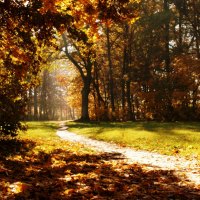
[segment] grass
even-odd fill
[[[127,146],[142,150],[146,150],[163,154],[170,155],[178,154],[178,155],[186,157],[190,159],[196,158],[200,159],[200,124],[195,122],[185,122],[187,123],[180,122],[170,123],[148,122],[124,122],[108,123],[104,122],[98,123],[87,123],[71,122],[67,122],[67,127],[68,125],[70,131],[92,138],[99,140],[102,140],[117,143],[124,146]]]
[[[21,132],[18,137],[19,140],[30,140],[35,143],[35,146],[33,150],[35,154],[42,152],[48,154],[49,154],[54,151],[61,148],[64,149],[69,150],[69,148],[77,150],[80,148],[84,151],[84,149],[81,147],[77,145],[63,141],[56,135],[56,132],[59,127],[59,122],[55,121],[41,121],[37,122],[27,122],[28,129],[27,132]],[[85,151],[89,151],[90,150],[86,148],[85,147]]]
[[[0,199],[57,199],[61,200],[70,199],[164,199],[173,197],[177,199],[199,199],[198,190],[191,185],[188,179],[185,179],[184,173],[177,176],[172,170],[155,170],[149,171],[142,165],[134,164],[128,164],[122,160],[114,153],[103,153],[92,151],[79,144],[63,141],[55,134],[58,127],[58,122],[28,122],[29,130],[25,133],[20,133],[17,138],[0,138]],[[93,129],[92,133],[101,139],[100,135],[106,130],[108,130],[115,135],[121,130],[120,135],[126,138],[128,129],[132,130],[134,126],[135,132],[145,129],[147,132],[151,130],[156,132],[155,125],[151,124],[148,125],[135,123],[117,123],[83,124],[70,122],[69,125],[74,130],[84,131],[88,136]],[[194,128],[192,124],[192,127],[188,127],[190,130]],[[111,133],[110,140],[114,138]],[[119,138],[115,137],[120,142]]]
[[[66,187],[66,182],[63,180],[65,176],[71,176],[71,171],[81,164],[95,152],[87,148],[82,145],[61,140],[56,134],[56,132],[59,126],[58,122],[46,122],[27,122],[28,128],[27,132],[20,132],[16,138],[8,137],[0,137],[0,199],[44,199],[51,194],[51,199],[66,199],[65,191],[68,191]],[[78,160],[77,163],[74,161]]]
[[[57,130],[59,125],[58,124],[57,122],[27,122],[28,129],[27,132],[21,132],[18,137],[19,137],[20,140],[30,140],[36,143],[34,150],[36,152],[44,151],[45,153],[49,153],[54,150],[58,146],[55,144],[59,141],[59,137],[56,134],[56,130]]]

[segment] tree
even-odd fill
[[[76,31],[78,38],[73,36],[71,32],[67,31],[67,38],[65,34],[61,34],[64,42],[64,49],[65,53],[68,58],[74,65],[78,70],[80,74],[83,83],[82,94],[82,109],[81,116],[80,120],[85,121],[89,121],[89,113],[88,108],[89,106],[88,97],[90,93],[90,88],[92,81],[98,94],[98,98],[100,98],[100,93],[98,88],[97,90],[97,85],[94,84],[94,74],[92,74],[96,60],[96,56],[98,53],[96,49],[99,36],[98,32],[101,28],[101,23],[106,24],[109,20],[113,21],[122,20],[122,14],[124,19],[126,18],[133,17],[132,11],[130,13],[129,3],[133,4],[134,1],[126,1],[122,2],[118,1],[112,2],[107,2],[95,1],[92,3],[88,1],[84,1],[84,4],[80,4],[79,1],[75,3],[73,13],[79,13],[79,15],[75,17],[74,26],[77,28]],[[109,31],[109,27],[107,25],[106,29],[107,43],[107,55],[109,63],[109,75],[111,104],[112,108],[113,115],[115,111],[115,105],[114,100],[112,66],[111,52]],[[74,47],[75,51],[70,52],[69,47]],[[107,13],[101,13],[103,8]]]
[[[40,63],[42,59],[40,56],[39,49],[42,45],[46,44],[46,45],[50,44],[50,39],[55,32],[55,28],[59,28],[63,23],[67,24],[70,20],[69,17],[64,16],[51,12],[42,13],[40,10],[42,7],[42,1],[25,1],[14,1],[6,0],[0,2],[0,44],[0,83],[1,81],[0,88],[1,94],[0,103],[0,134],[13,135],[19,130],[24,128],[23,127],[20,122],[23,118],[25,111],[26,101],[26,94],[28,89],[34,82],[34,80],[40,69]]]
[[[85,44],[81,44],[84,46],[81,50],[81,47],[74,43],[68,43],[67,40],[66,36],[63,34],[62,36],[64,44],[64,51],[69,60],[72,62],[79,72],[80,73],[83,84],[83,87],[81,92],[82,96],[82,103],[81,116],[80,120],[83,121],[90,121],[88,109],[89,105],[89,99],[88,99],[90,91],[90,87],[92,79],[93,60],[94,58],[92,50],[90,48],[91,44],[88,44],[86,41]],[[69,45],[75,48],[75,52],[69,52]],[[87,51],[85,52],[83,54],[83,51]]]
[[[36,89],[36,81],[41,69],[41,63],[48,58],[44,55],[46,47],[57,47],[56,38],[62,37],[62,50],[68,58],[74,65],[80,76],[73,79],[80,82],[73,85],[79,92],[82,87],[82,109],[80,118],[83,122],[92,119],[131,120],[139,119],[174,120],[187,119],[193,115],[192,119],[198,119],[199,114],[199,72],[198,68],[200,55],[199,50],[199,6],[199,2],[190,0],[186,1],[173,0],[153,1],[142,1],[138,4],[133,0],[98,1],[82,0],[75,1],[69,0],[49,0],[23,1],[5,0],[0,2],[0,91],[0,127],[1,133],[14,134],[18,128],[22,128],[20,122],[27,107],[29,115],[35,114],[35,119],[41,117],[48,119],[55,117],[58,107],[53,105],[53,100],[58,99],[55,90],[60,88],[54,85],[54,76],[48,71],[44,71],[42,85]],[[27,105],[29,96],[33,100]],[[134,23],[136,16],[141,17]],[[4,105],[9,101],[10,105]],[[52,106],[47,108],[47,104]],[[60,101],[65,102],[64,98]]]
[[[196,37],[192,25],[196,19],[191,20],[192,13],[188,14],[180,13],[180,9],[170,1],[160,1],[159,3],[154,1],[143,1],[140,5],[140,17],[137,22],[132,24],[121,23],[114,23],[109,26],[109,35],[110,51],[109,55],[112,66],[112,74],[114,89],[114,96],[116,115],[116,120],[126,119],[130,119],[130,115],[129,111],[136,115],[137,119],[165,120],[167,121],[193,119],[197,119],[199,110],[198,97],[199,91],[198,70],[193,66],[195,62],[198,67],[199,60],[198,57],[198,48],[196,48]],[[101,95],[95,95],[102,97],[105,104],[111,106],[111,99],[108,75],[109,73],[109,64],[108,58],[107,38],[106,31],[102,28],[101,35],[101,40],[98,44],[98,50],[96,62],[98,72],[98,90]],[[181,9],[189,11],[193,9],[194,4],[188,1],[187,4],[181,5]],[[120,114],[121,107],[122,105],[123,115]],[[199,13],[195,11],[195,17]],[[179,99],[178,94],[182,94]],[[196,33],[199,33],[197,27]],[[96,88],[92,91],[97,91]],[[187,67],[191,69],[186,70]],[[191,64],[189,65],[189,59]],[[178,107],[182,107],[180,110]]]
[[[109,69],[109,84],[110,94],[111,104],[112,114],[112,118],[114,117],[115,113],[115,106],[114,97],[115,99],[114,94],[114,90],[113,75],[113,66],[111,56],[111,49],[110,34],[110,27],[109,29],[108,24],[106,28],[106,32],[107,52],[108,63]]]

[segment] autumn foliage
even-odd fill
[[[80,144],[63,141],[56,137],[54,132],[54,138],[47,137],[48,131],[46,137],[33,137],[30,139],[20,138],[22,139],[0,140],[0,171],[0,196],[3,199],[42,199],[46,200],[51,199],[59,200],[72,199],[160,199],[172,198],[177,199],[199,199],[199,189],[192,184],[184,177],[184,173],[179,177],[175,175],[174,171],[157,169],[151,166],[126,163],[122,155],[118,153],[103,153],[92,151]]]
[[[48,45],[51,37],[54,32],[53,27],[60,27],[60,23],[65,23],[69,19],[53,13],[40,14],[39,10],[42,6],[42,1],[17,1],[19,2],[11,1],[0,1],[0,39],[1,37],[0,46],[0,79],[1,83],[0,88],[0,134],[15,134],[18,129],[22,129],[22,126],[19,121],[22,120],[24,115],[26,102],[26,92],[34,83],[34,81],[40,69],[40,63],[42,59],[39,52],[40,47],[45,44]]]
[[[90,27],[80,27],[84,31],[89,41],[94,41],[89,44],[85,43],[85,49],[92,49],[92,65],[89,98],[89,114],[91,119],[96,120],[117,120],[121,121],[132,120],[155,120],[162,121],[199,120],[200,115],[199,96],[199,69],[200,61],[198,21],[199,13],[198,9],[200,5],[197,1],[187,1],[182,2],[165,0],[158,3],[153,1],[141,1],[140,4],[133,4],[129,6],[136,15],[133,19],[121,21],[117,19],[117,21],[111,18],[97,21],[98,33],[94,38],[89,35]],[[68,44],[77,47],[82,47],[82,44],[69,40]],[[83,52],[79,49],[71,54],[75,59]],[[103,4],[105,10],[115,9],[112,4],[107,7]],[[74,102],[77,100],[77,94],[70,93]],[[78,87],[77,90],[80,89],[80,84],[74,83]],[[81,63],[81,59],[75,60]],[[82,55],[85,59],[88,57]]]
[[[57,31],[61,33],[65,30],[67,30],[71,37],[87,43],[87,44],[91,43],[86,41],[91,34],[97,32],[97,19],[103,20],[112,19],[121,19],[121,17],[129,16],[130,12],[125,14],[126,6],[128,10],[129,1],[114,1],[116,2],[82,0],[78,1],[65,0],[65,1],[56,0],[12,1],[6,0],[0,2],[0,27],[1,47],[0,59],[1,71],[0,75],[1,85],[1,112],[5,113],[1,115],[1,126],[0,124],[2,134],[8,126],[21,128],[16,124],[22,119],[21,116],[25,110],[18,106],[26,103],[26,91],[34,84],[34,80],[40,70],[40,65],[42,61],[41,49],[45,45],[54,45],[51,41]],[[81,30],[84,24],[87,24],[91,27],[88,35]],[[10,117],[5,117],[5,114],[9,116],[11,111],[15,117],[15,121],[11,120],[8,122],[4,121]],[[12,103],[12,106],[4,107],[5,99]],[[106,14],[101,13],[104,8],[106,12]],[[15,115],[20,110],[22,114]],[[15,95],[11,94],[15,90]],[[8,89],[10,92],[4,92]],[[13,133],[17,130],[13,129]]]
[[[81,80],[72,87],[78,87],[79,94],[72,94],[70,103],[78,106],[73,109],[79,109],[81,103],[81,109],[79,118],[83,121],[91,120],[118,120],[122,121],[131,120],[154,120],[165,121],[188,120],[199,120],[200,115],[199,106],[199,60],[200,56],[199,43],[199,1],[171,1],[165,0],[158,2],[153,1],[117,0],[113,1],[83,0],[76,1],[70,0],[45,0],[13,1],[5,0],[0,2],[0,35],[1,39],[0,52],[0,79],[1,83],[0,118],[0,130],[2,134],[9,127],[14,127],[13,132],[21,125],[17,125],[26,111],[27,99],[33,92],[26,93],[34,89],[38,75],[41,69],[41,63],[47,62],[47,58],[44,54],[45,48],[52,47],[66,56],[75,67],[79,74],[73,80]],[[8,100],[10,106],[4,105]],[[8,122],[10,114],[12,116]]]

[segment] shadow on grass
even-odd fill
[[[30,123],[32,124],[27,123],[29,129],[35,130],[36,129],[46,129],[57,130],[59,126],[57,124],[48,122],[40,122],[42,123],[34,122],[36,123],[32,122]]]
[[[43,152],[37,155],[27,156],[23,159],[17,160],[5,160],[1,161],[6,169],[10,169],[6,172],[0,172],[0,191],[1,199],[7,198],[8,199],[20,199],[18,200],[29,199],[59,200],[70,199],[127,199],[180,199],[184,200],[189,199],[199,199],[200,195],[197,190],[186,186],[179,186],[180,181],[179,178],[174,175],[173,171],[162,170],[146,171],[141,168],[141,166],[133,164],[128,165],[121,160],[119,154],[108,153],[92,155],[86,154],[80,155],[76,153],[68,152],[61,149],[57,149],[49,155]],[[16,194],[14,194],[15,190],[13,186],[17,182],[22,183],[21,190]]]
[[[70,128],[96,128],[99,130],[96,132],[100,133],[104,128],[107,129],[113,128],[120,129],[128,129],[139,130],[137,131],[143,130],[156,133],[167,135],[173,135],[175,129],[184,130],[188,130],[196,132],[200,132],[200,123],[194,122],[167,122],[169,123],[163,122],[155,122],[151,121],[153,122],[95,122],[85,123],[83,122],[69,123],[66,125]]]
[[[142,122],[138,124],[138,128],[139,128],[152,132],[166,135],[173,135],[175,130],[187,130],[196,132],[200,132],[200,124],[196,122],[167,122],[169,123],[163,122]]]

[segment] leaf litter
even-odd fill
[[[0,199],[21,199],[35,200],[44,199],[52,200],[73,199],[99,199],[97,200],[112,199],[120,200],[127,199],[163,199],[178,199],[182,200],[191,199],[200,199],[200,188],[198,183],[188,177],[188,173],[198,174],[198,166],[194,163],[174,163],[170,166],[167,162],[181,162],[179,158],[163,157],[163,162],[161,154],[158,159],[155,154],[146,154],[142,155],[143,152],[139,152],[112,144],[105,144],[104,142],[98,147],[99,141],[94,141],[98,146],[94,148],[90,139],[79,140],[77,136],[73,135],[76,141],[72,141],[72,135],[64,129],[57,131],[58,136],[69,134],[71,139],[60,141],[50,141],[49,145],[56,147],[50,152],[46,152],[43,150],[37,151],[34,149],[43,149],[38,147],[42,142],[37,143],[36,141],[26,140],[17,141],[19,148],[14,151],[5,152],[1,149],[8,149],[12,150],[12,145],[16,145],[16,142],[12,143],[7,142],[5,147],[2,142],[0,149]],[[108,149],[106,145],[110,145]]]

